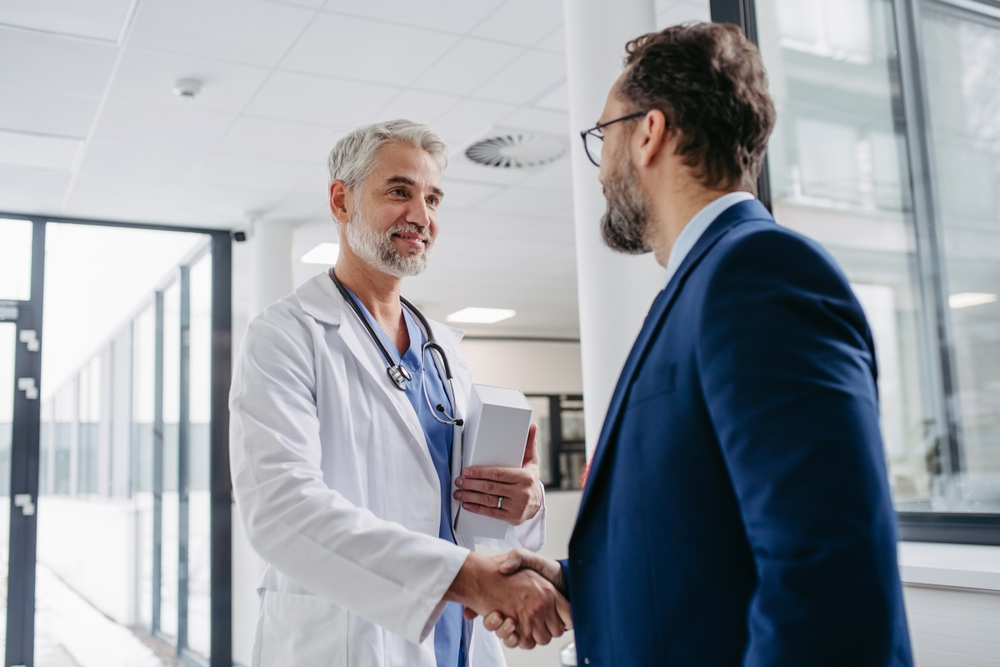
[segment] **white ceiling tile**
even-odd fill
[[[571,140],[576,133],[570,133],[568,113],[564,112],[528,107],[521,107],[504,119],[504,125],[514,128],[531,130],[566,136],[570,134]]]
[[[247,108],[246,114],[279,119],[310,122],[351,129],[366,122],[399,92],[399,88],[329,78],[312,75],[284,72],[275,72]]]
[[[535,106],[553,109],[565,112],[568,112],[569,103],[568,98],[568,89],[566,84],[564,83],[533,103]]]
[[[562,0],[508,0],[500,9],[491,15],[473,31],[474,35],[522,45],[532,45],[539,41],[561,25],[564,19]]]
[[[134,175],[114,176],[92,173],[82,173],[77,176],[69,201],[71,206],[80,206],[83,202],[118,201],[146,201],[160,205],[167,203],[175,196],[181,187],[178,182],[171,182],[150,178],[144,178]]]
[[[565,53],[565,29],[561,26],[535,44],[535,48],[561,53]]]
[[[435,128],[448,144],[452,154],[463,151],[472,140],[477,139],[492,128],[499,121],[512,113],[516,107],[512,105],[478,100],[465,100],[435,121]]]
[[[228,221],[234,223],[248,218],[252,212],[265,212],[280,202],[285,196],[281,193],[256,189],[232,188],[194,183],[182,189],[173,202],[174,208],[196,210],[220,223]]]
[[[472,95],[478,98],[488,99],[518,104],[524,104],[550,90],[560,81],[566,78],[565,58],[560,55],[535,50],[527,52],[475,91]]]
[[[328,189],[328,170],[325,164],[322,167],[314,169],[309,177],[306,178],[294,191],[295,194],[304,194],[308,196],[320,196],[325,203]]]
[[[205,150],[213,146],[221,137],[233,121],[234,116],[218,112],[203,110],[176,98],[173,104],[157,105],[148,105],[109,99],[104,108],[93,137],[96,141],[110,141],[162,146],[183,149]]]
[[[330,0],[325,7],[328,11],[335,11],[382,20],[388,19],[397,23],[456,33],[465,33],[480,22],[501,4],[503,0],[435,0],[431,2],[414,2],[410,0],[366,0],[362,3],[355,0]]]
[[[52,89],[60,92],[102,95],[106,86],[118,52],[116,47],[54,36],[9,29],[0,28],[0,82],[27,87]]]
[[[523,52],[522,48],[476,39],[464,39],[412,84],[415,88],[466,96],[509,64]]]
[[[308,194],[291,193],[273,204],[266,211],[267,219],[302,220],[311,220],[325,223],[332,225],[330,211],[325,197],[322,192]]]
[[[0,131],[0,162],[7,165],[69,171],[73,166],[84,140],[49,137],[20,133]]]
[[[95,97],[65,94],[47,91],[0,85],[0,100],[4,100],[0,107],[0,129],[19,131],[41,134],[59,135],[65,137],[86,137],[99,103],[99,99]]]
[[[673,25],[690,21],[710,21],[710,10],[708,0],[694,1],[665,2],[661,9],[658,4],[656,20],[657,29],[661,30]]]
[[[261,84],[269,72],[266,68],[228,63],[190,56],[130,47],[125,52],[116,75],[110,94],[111,98],[159,104],[172,104],[181,101],[197,108],[234,112],[240,112]],[[195,99],[182,101],[172,92],[176,80],[189,78],[201,81],[202,87]]]
[[[115,42],[120,34],[132,0],[88,0],[84,2],[77,0],[48,0],[41,2],[34,0],[5,0],[0,5],[0,23],[48,32],[87,37]]]
[[[0,166],[0,199],[8,202],[15,201],[45,203],[60,202],[70,181],[71,173],[64,171],[57,171]]]
[[[126,143],[114,143],[99,141],[93,141],[88,144],[85,156],[80,167],[81,174],[90,174],[147,181],[161,181],[167,183],[184,182],[189,178],[204,156],[204,150],[195,149],[179,150],[173,148]]]
[[[214,154],[206,157],[192,180],[193,184],[264,190],[285,193],[299,185],[312,172],[313,164],[294,162],[280,162],[276,160]]]
[[[441,205],[442,211],[470,209],[475,207],[484,201],[500,192],[501,186],[453,180],[447,178],[442,180],[442,185],[445,195]]]
[[[405,90],[385,107],[378,112],[378,118],[384,120],[403,118],[427,124],[431,123],[457,104],[462,99],[456,96],[412,90]]]
[[[567,192],[572,192],[572,176],[571,163],[569,159],[563,158],[551,165],[532,173],[518,184],[528,187],[560,190]]]
[[[218,153],[324,164],[327,156],[339,137],[329,127],[321,125],[271,120],[249,117],[240,117],[219,143],[216,149]]]
[[[516,169],[507,169],[484,166],[470,161],[461,151],[457,154],[453,152],[444,175],[450,178],[463,181],[506,186],[516,183],[524,179],[527,175],[524,170]]]
[[[140,5],[130,37],[130,44],[257,65],[273,66],[287,51],[316,12],[306,8],[253,0],[144,0]]]
[[[477,210],[488,212],[529,217],[565,216],[567,212],[572,216],[572,194],[567,192],[529,188],[518,185],[507,188],[492,198],[480,204]]]
[[[336,14],[324,13],[315,19],[281,63],[283,69],[398,85],[408,84],[456,43],[460,38],[443,33]]]

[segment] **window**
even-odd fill
[[[1000,262],[1000,58],[1000,12],[964,1],[962,10],[940,0],[894,4],[913,14],[896,16],[892,0],[756,0],[756,29],[779,118],[768,149],[768,175],[775,220],[820,242],[844,269],[872,327],[880,373],[881,422],[893,496],[904,523],[921,513],[1000,514]]]

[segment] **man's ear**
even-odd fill
[[[347,223],[350,218],[350,213],[348,209],[348,201],[349,197],[346,185],[343,180],[337,179],[331,184],[329,190],[329,201],[331,213],[336,221],[340,223]]]
[[[639,144],[637,154],[640,166],[648,167],[656,163],[669,149],[670,140],[673,134],[668,128],[664,113],[658,109],[652,109],[640,121],[636,131]]]

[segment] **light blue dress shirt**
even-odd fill
[[[712,223],[726,210],[737,203],[756,198],[745,190],[726,194],[710,203],[697,213],[684,228],[676,240],[669,255],[664,283],[664,290],[669,283],[675,273],[698,240]]]
[[[451,522],[451,476],[450,467],[454,427],[437,421],[423,393],[422,376],[426,368],[428,396],[432,405],[442,404],[449,414],[454,414],[444,382],[432,354],[428,349],[421,364],[421,351],[426,337],[414,317],[405,306],[403,312],[410,342],[409,347],[401,358],[395,345],[356,295],[348,290],[396,364],[401,364],[410,374],[412,379],[405,384],[405,393],[418,416],[441,487],[441,512],[439,538],[455,543]],[[464,620],[461,605],[450,601],[435,626],[434,640],[437,667],[464,667],[468,653],[468,643],[471,636],[471,622]]]

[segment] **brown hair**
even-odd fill
[[[768,91],[766,73],[758,50],[735,25],[715,23],[687,23],[638,37],[627,44],[626,71],[617,95],[637,111],[662,110],[669,126],[680,133],[677,151],[708,188],[739,187],[756,193],[756,179],[760,171],[768,139],[775,122],[775,110]]]

